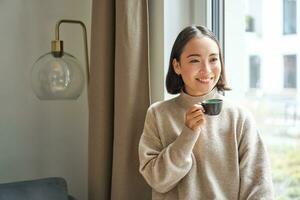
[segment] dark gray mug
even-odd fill
[[[203,107],[205,111],[205,114],[210,115],[217,115],[221,112],[223,100],[221,99],[210,99],[203,101],[201,104]]]

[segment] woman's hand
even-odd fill
[[[191,129],[195,132],[195,131],[199,131],[201,128],[201,127],[205,122],[204,112],[204,108],[199,104],[195,104],[186,112],[185,123],[186,126]]]

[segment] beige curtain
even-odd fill
[[[91,58],[91,78],[89,88],[89,108],[90,112],[89,117],[89,187],[89,200],[132,200],[151,199],[151,192],[149,188],[138,171],[138,143],[143,127],[146,111],[150,103],[148,69],[149,65],[148,48],[148,7],[147,0],[93,0],[92,17]]]

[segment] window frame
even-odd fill
[[[211,3],[211,29],[215,34],[220,44],[222,51],[223,55],[223,59],[225,59],[225,48],[223,48],[225,44],[224,41],[225,36],[224,33],[225,19],[224,15],[225,7],[225,1],[223,0],[212,0]]]

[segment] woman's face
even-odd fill
[[[182,76],[185,92],[193,96],[199,96],[204,95],[210,92],[218,82],[221,72],[221,65],[218,45],[217,45],[215,41],[207,37],[203,36],[204,37],[195,37],[188,42],[184,48],[180,58],[179,63],[175,58],[173,61],[173,65],[174,69],[177,74]]]

